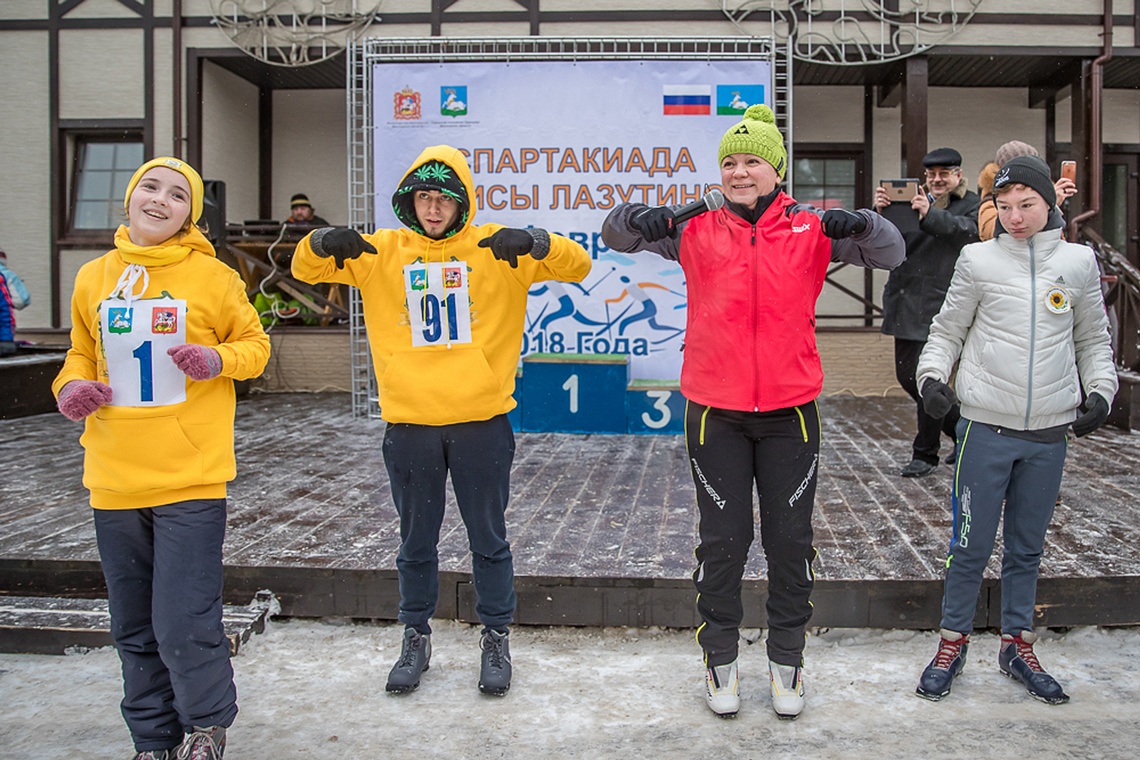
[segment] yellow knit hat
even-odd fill
[[[755,155],[767,161],[776,171],[779,178],[783,179],[786,170],[787,156],[783,138],[775,123],[775,115],[767,105],[753,105],[746,110],[742,121],[730,128],[724,135],[720,143],[718,154],[718,164],[728,155],[739,153]]]
[[[171,169],[183,175],[189,182],[191,194],[191,221],[197,223],[202,215],[204,190],[203,180],[196,170],[186,163],[173,157],[156,157],[140,166],[133,175],[127,187],[124,202],[124,207],[128,207],[130,197],[138,182],[146,172],[155,167],[162,167]]]

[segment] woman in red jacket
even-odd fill
[[[816,401],[824,379],[815,340],[815,306],[832,260],[888,270],[904,260],[904,242],[896,228],[873,211],[821,210],[797,202],[779,190],[788,163],[783,140],[768,106],[754,106],[721,139],[718,154],[726,206],[678,225],[671,208],[623,203],[606,218],[602,235],[607,246],[622,252],[649,251],[680,263],[688,285],[688,316],[680,387],[686,399],[686,441],[700,514],[695,581],[701,618],[697,639],[705,655],[707,704],[717,715],[732,716],[739,710],[737,660],[743,571],[754,535],[753,483],[759,492],[761,539],[769,569],[767,611],[770,632],[767,643],[773,707],[780,718],[796,718],[804,707],[802,671],[805,628],[810,618],[813,575],[812,515],[818,466],[820,425]]]

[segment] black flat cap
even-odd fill
[[[934,150],[926,154],[923,158],[922,163],[925,168],[940,166],[943,167],[960,167],[962,163],[962,158],[960,153],[955,149],[946,147],[942,147]]]

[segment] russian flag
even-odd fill
[[[663,85],[664,115],[709,115],[711,111],[711,86],[705,85]]]

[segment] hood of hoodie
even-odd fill
[[[193,250],[215,258],[216,252],[213,246],[196,225],[192,225],[186,230],[178,233],[157,246],[143,246],[133,243],[130,238],[128,225],[120,225],[114,236],[115,246],[121,256],[127,263],[150,267],[163,266],[180,262],[188,256]]]
[[[424,149],[404,175],[392,198],[393,212],[402,223],[414,232],[426,236],[414,209],[414,190],[437,190],[456,199],[459,204],[459,213],[455,223],[442,235],[445,240],[455,235],[474,222],[475,209],[472,201],[474,197],[474,186],[472,173],[466,158],[459,149],[444,144]]]

